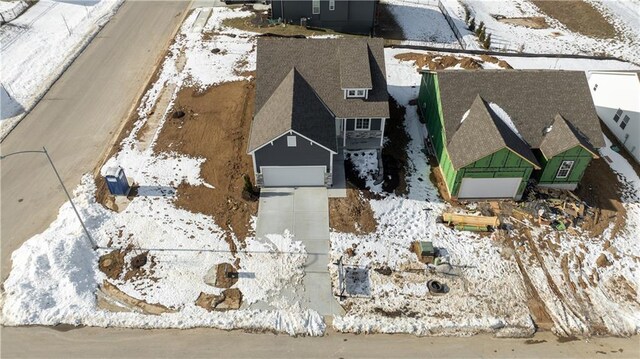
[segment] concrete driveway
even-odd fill
[[[308,255],[305,265],[305,274],[304,279],[305,291],[301,301],[302,305],[317,311],[322,315],[342,314],[342,308],[333,297],[328,269],[329,261],[329,237],[328,194],[326,188],[312,187],[308,188],[263,188],[261,192],[256,229],[257,236],[262,237],[267,234],[282,234],[285,230],[289,230],[296,240],[304,242]]]

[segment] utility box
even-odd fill
[[[110,169],[106,173],[105,178],[107,186],[111,194],[117,196],[125,196],[129,193],[130,187],[124,171],[121,167],[115,167]]]
[[[435,257],[435,251],[432,242],[428,241],[417,241],[413,243],[413,250],[417,255],[420,261],[427,264],[433,264]]]

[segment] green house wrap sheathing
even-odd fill
[[[448,191],[452,197],[457,197],[463,178],[522,178],[516,197],[521,196],[530,177],[534,175],[540,184],[550,186],[577,184],[581,179],[592,158],[597,157],[595,150],[575,130],[572,125],[567,122],[566,126],[563,118],[557,114],[552,131],[565,130],[564,137],[574,141],[579,138],[582,145],[576,146],[547,158],[540,149],[531,148],[533,159],[528,159],[510,147],[505,147],[472,163],[456,169],[453,165],[447,147],[448,142],[446,136],[443,107],[438,76],[437,72],[423,72],[418,99],[418,104],[421,120],[426,125],[436,158]],[[573,166],[567,178],[558,178],[558,171],[563,161],[574,161]],[[563,140],[555,144],[556,148],[564,143],[569,144]],[[535,164],[536,158],[540,166],[539,170]],[[574,131],[575,138],[567,135]],[[551,118],[540,121],[551,122]],[[464,88],[465,82],[458,85]],[[477,141],[484,141],[481,137]]]
[[[446,135],[445,135],[441,105],[436,73],[424,73],[422,77],[422,81],[419,93],[418,102],[422,120],[426,125],[430,139],[432,144],[445,181],[450,189],[456,178],[456,172],[451,163],[446,148]]]
[[[506,178],[521,177],[522,181],[516,195],[520,196],[523,192],[534,168],[533,165],[507,148],[502,149],[457,170],[453,166],[446,148],[446,135],[444,127],[437,75],[432,73],[424,73],[419,93],[418,103],[422,119],[426,124],[431,142],[450,195],[454,197],[457,196],[463,178]]]
[[[542,165],[543,169],[538,179],[539,184],[543,185],[567,183],[579,183],[585,171],[594,156],[591,153],[581,146],[577,146],[554,156],[550,159],[545,158],[543,154],[539,156],[539,160]],[[560,178],[556,176],[563,161],[574,161],[574,163],[569,174],[566,178]]]
[[[523,192],[534,168],[532,164],[526,161],[508,149],[505,148],[464,167],[457,171],[453,185],[448,184],[452,196],[457,196],[463,178],[513,178],[518,177],[523,178],[517,192],[517,196],[521,196]]]

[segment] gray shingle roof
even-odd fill
[[[340,85],[342,89],[371,89],[373,85],[371,75],[369,57],[363,54],[369,54],[369,47],[367,42],[360,39],[342,39],[338,44],[338,58],[340,70]]]
[[[539,148],[544,138],[544,130],[554,122],[558,113],[577,131],[583,134],[584,140],[593,148],[604,147],[604,141],[599,122],[590,92],[585,72],[571,71],[520,70],[444,70],[437,73],[442,108],[447,139],[449,143],[459,127],[459,121],[479,94],[485,101],[496,103],[508,113],[519,132],[532,149]],[[472,139],[478,142],[485,141],[479,136]]]
[[[288,131],[293,130],[334,151],[337,151],[335,121],[333,116],[324,105],[307,82],[299,73],[296,68],[292,68],[259,111],[255,114],[251,129],[248,152],[251,152]]]
[[[558,113],[549,131],[545,134],[541,144],[540,149],[546,158],[551,158],[558,154],[580,145],[597,157],[597,152],[583,136],[569,123],[560,115]]]
[[[527,144],[505,124],[480,96],[475,97],[463,122],[459,123],[465,114],[458,119],[458,127],[449,141],[447,148],[454,168],[457,170],[506,147],[510,149],[538,168],[540,167],[534,155]]]
[[[375,38],[341,39],[307,39],[285,38],[258,38],[256,74],[257,79],[256,90],[255,113],[259,112],[271,95],[294,66],[322,101],[337,118],[389,118],[389,110],[384,57],[383,39]],[[368,99],[345,99],[341,86],[339,45],[345,41],[366,44],[369,51],[360,56],[369,56],[370,77],[373,89],[369,93]],[[363,59],[350,59],[359,62]]]

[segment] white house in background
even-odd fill
[[[640,71],[591,71],[587,75],[591,92],[597,113],[600,118],[636,160],[640,164]]]

